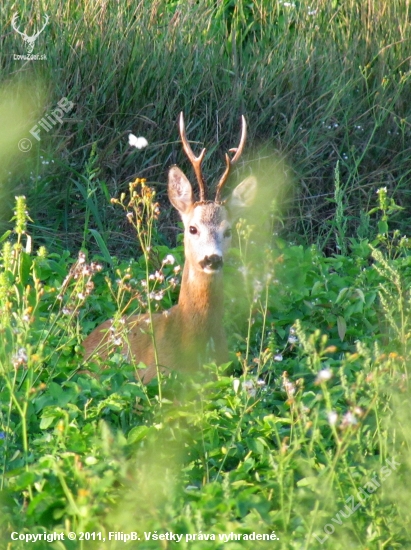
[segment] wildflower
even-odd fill
[[[290,334],[290,336],[288,338],[288,343],[293,344],[299,343],[298,342],[298,338],[295,336]]]
[[[174,255],[168,254],[163,261],[163,264],[166,265],[174,265],[175,261]]]
[[[240,380],[238,379],[234,379],[233,382],[233,388],[235,393],[237,394],[239,389],[240,384]]]
[[[266,382],[262,379],[258,379],[256,383],[258,387],[264,387],[266,384]]]
[[[130,146],[135,147],[139,149],[145,148],[148,144],[146,138],[142,137],[137,137],[133,134],[129,134],[128,138]]]
[[[280,362],[283,361],[283,357],[282,354],[277,354],[273,357],[274,361]]]
[[[254,282],[254,292],[253,301],[256,302],[258,301],[260,297],[263,290],[263,286],[260,280],[255,279]]]
[[[160,283],[164,281],[164,276],[161,272],[157,271],[155,273],[155,280]]]
[[[169,280],[169,283],[173,289],[177,286],[178,282],[178,279],[177,279],[173,277],[172,276]]]
[[[13,357],[12,361],[14,368],[17,368],[27,363],[28,361],[28,357],[25,348],[20,348],[15,356]]]
[[[328,413],[328,421],[331,426],[334,426],[336,423],[338,419],[338,413],[334,411],[330,411],[332,412]]]
[[[16,196],[16,209],[14,213],[14,218],[16,222],[15,228],[15,232],[19,235],[25,234],[27,226],[27,222],[29,218],[28,216],[28,212],[26,208],[26,196]]]
[[[256,393],[256,389],[252,380],[247,380],[243,382],[242,387],[250,397],[255,397]]]
[[[182,266],[178,265],[176,266],[175,266],[173,271],[174,271],[175,274],[177,274],[181,271],[181,267]]]
[[[341,425],[341,429],[346,428],[349,426],[354,426],[359,423],[358,422],[357,418],[355,416],[352,412],[348,411],[343,417]]]
[[[333,374],[331,370],[327,368],[328,369],[323,369],[318,372],[315,382],[316,385],[318,385],[324,382],[326,382],[332,378]]]
[[[364,412],[362,408],[357,406],[354,409],[354,413],[358,416],[360,417],[363,416]]]
[[[283,377],[283,381],[282,386],[283,384],[283,389],[286,391],[288,399],[292,399],[294,394],[295,394],[296,388],[294,384],[288,379],[288,373],[284,370]]]

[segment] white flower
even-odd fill
[[[331,379],[333,375],[332,371],[329,369],[322,369],[322,370],[318,372],[315,382],[316,384],[320,384],[327,381]]]
[[[273,359],[275,359],[273,360],[279,362],[283,361],[283,357],[282,354],[276,354]]]
[[[165,265],[173,265],[175,263],[175,259],[173,255],[169,254],[164,258],[163,263]]]
[[[353,413],[349,411],[343,416],[342,427],[352,426],[358,424],[358,420],[357,419]]]
[[[335,425],[338,419],[338,415],[337,412],[333,411],[331,411],[328,415],[328,421],[331,426]]]
[[[233,382],[233,388],[235,393],[237,394],[239,389],[240,384],[240,380],[238,379],[234,379]]]
[[[129,134],[128,138],[130,146],[135,147],[138,149],[142,149],[148,145],[146,138],[142,137],[137,137],[133,134]]]

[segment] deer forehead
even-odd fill
[[[213,202],[203,202],[195,205],[192,211],[189,223],[192,225],[201,225],[211,229],[216,229],[226,227],[229,223],[228,214],[226,208],[223,206]]]

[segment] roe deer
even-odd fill
[[[185,371],[197,369],[210,359],[220,363],[228,361],[228,349],[223,324],[223,276],[222,271],[224,255],[231,242],[231,224],[244,207],[251,205],[256,191],[256,179],[250,176],[237,186],[226,201],[221,201],[221,193],[232,166],[241,156],[246,137],[246,122],[242,116],[242,132],[239,147],[229,151],[235,153],[232,159],[226,153],[226,168],[217,186],[215,200],[206,200],[206,191],[201,168],[206,149],[196,158],[186,137],[183,113],[180,117],[180,132],[183,148],[193,166],[199,185],[199,200],[195,201],[192,186],[182,171],[176,165],[170,168],[168,178],[168,194],[170,202],[180,213],[184,226],[185,261],[178,304],[167,311],[153,315],[152,320],[157,360],[147,314],[130,316],[125,323],[126,336],[121,352],[138,363],[142,362],[148,368],[138,371],[139,378],[146,384],[157,375],[157,368],[163,372],[170,370]],[[83,342],[86,360],[95,353],[103,359],[107,356],[110,343],[110,333],[111,321],[106,321],[94,330]]]

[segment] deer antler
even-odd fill
[[[200,201],[205,201],[205,187],[203,178],[202,173],[201,166],[206,150],[205,148],[203,149],[198,157],[195,156],[189,144],[186,136],[184,120],[183,111],[180,114],[180,119],[179,123],[180,127],[180,134],[184,150],[194,169],[199,186],[200,192]]]
[[[12,27],[15,31],[21,35],[26,38],[28,38],[26,34],[26,33],[19,31],[19,30],[16,25],[18,17],[18,12],[17,12],[13,15],[11,23]]]
[[[36,34],[31,37],[29,37],[33,40],[35,40],[41,33],[44,29],[48,23],[49,19],[49,16],[47,14],[43,17],[45,18],[45,22],[41,30],[36,33]]]
[[[236,163],[242,154],[246,139],[246,121],[244,116],[242,114],[242,129],[239,147],[230,149],[229,152],[234,152],[235,154],[231,160],[227,152],[225,156],[226,160],[226,168],[218,184],[216,189],[216,193],[215,202],[220,202],[221,196],[221,192],[226,182],[232,166]]]

